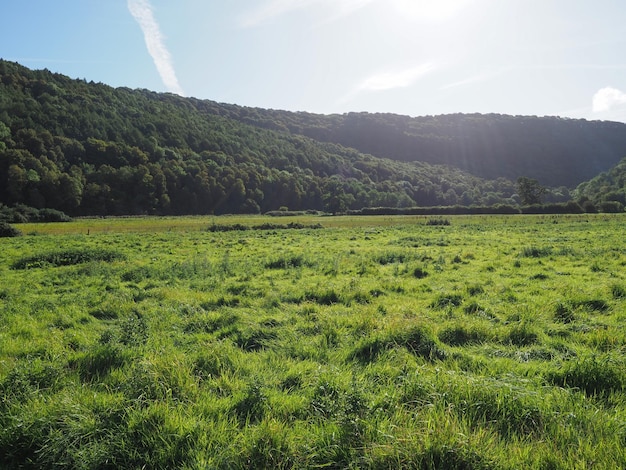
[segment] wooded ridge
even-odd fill
[[[0,59],[0,204],[58,209],[74,215],[258,213],[287,207],[291,210],[313,209],[334,212],[380,206],[401,208],[418,206],[520,204],[514,180],[521,176],[536,178],[549,189],[544,198],[548,203],[570,200],[569,190],[617,164],[626,153],[626,124],[565,119],[492,115],[450,115],[413,118],[389,114],[352,113],[341,115],[322,115],[251,108],[148,91],[112,87],[41,70],[35,71]]]

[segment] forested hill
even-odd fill
[[[412,117],[390,114],[352,113],[326,116],[307,113],[290,113],[279,111],[230,108],[241,120],[263,126],[282,127],[294,133],[305,135],[320,141],[337,143],[370,154],[402,161],[415,161],[450,165],[487,179],[503,177],[515,180],[522,175],[538,179],[543,184],[550,186],[574,186],[610,168],[626,156],[626,123],[565,119],[554,117],[514,116],[494,114],[459,114],[419,117]]]
[[[377,206],[487,205],[519,203],[512,180],[522,175],[539,178],[544,185],[575,184],[613,166],[626,152],[626,135],[623,124],[498,116],[447,116],[415,119],[391,115],[350,114],[328,116],[249,108],[139,90],[111,87],[44,71],[34,71],[13,63],[0,60],[0,203],[60,209],[73,215],[156,214],[264,212],[285,206],[292,210],[315,209],[333,212]],[[567,200],[567,188],[551,189],[547,200]],[[484,179],[476,174],[509,178]],[[452,166],[430,164],[442,161]],[[515,135],[516,121],[521,129]]]

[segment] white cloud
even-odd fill
[[[419,79],[434,70],[435,66],[431,63],[426,63],[406,69],[384,72],[370,76],[366,79],[357,87],[357,91],[381,91],[398,88],[402,88],[410,86]]]
[[[408,68],[387,71],[372,75],[364,80],[339,101],[345,103],[361,93],[376,92],[409,87],[424,76],[430,73],[436,69],[435,63],[426,63]]]
[[[594,113],[601,113],[609,111],[615,107],[619,107],[626,104],[626,94],[620,90],[610,87],[605,87],[596,92],[592,101],[592,109]]]
[[[148,0],[128,0],[128,9],[139,25],[144,35],[145,42],[149,53],[152,58],[163,83],[169,91],[181,95],[185,95],[178,81],[172,62],[170,54],[164,43],[164,39],[159,26],[154,16],[151,4]]]

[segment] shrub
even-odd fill
[[[38,210],[37,221],[42,222],[71,222],[73,219],[63,212],[55,209],[46,208]]]
[[[5,222],[0,222],[0,238],[2,238],[17,237],[22,235],[22,232],[18,229]]]

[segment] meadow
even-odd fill
[[[8,468],[302,468],[539,469],[626,468],[626,276],[625,215],[586,214],[554,216],[345,217],[224,217],[85,219],[69,223],[17,225],[24,237],[0,239],[0,466]]]

